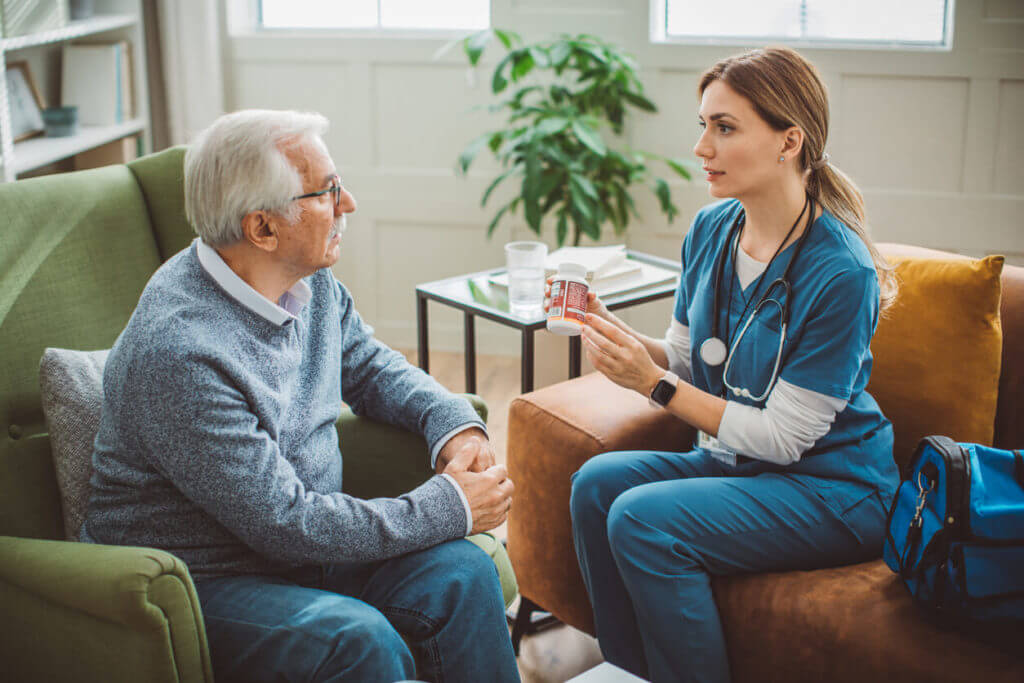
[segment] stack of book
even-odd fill
[[[134,112],[131,45],[126,41],[111,43],[72,44],[63,46],[62,65],[61,98],[63,106],[78,106],[78,122],[85,126],[102,126],[123,123],[134,117]]]
[[[550,253],[545,264],[546,276],[553,276],[561,263],[570,262],[582,265],[587,268],[587,278],[593,291],[603,297],[620,294],[641,288],[665,283],[673,280],[678,276],[677,272],[628,258],[625,245],[592,247],[564,247]],[[491,283],[500,287],[508,287],[508,274],[503,272],[489,277]]]

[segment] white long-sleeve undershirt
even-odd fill
[[[733,401],[728,401],[719,427],[717,438],[725,446],[742,455],[777,464],[790,464],[797,461],[814,443],[828,432],[837,415],[846,407],[847,401],[794,385],[780,378],[771,392],[764,408],[760,409]],[[665,336],[665,347],[670,369],[684,381],[692,381],[691,354],[691,339],[688,327],[673,318]],[[754,260],[740,248],[737,252],[737,273],[741,286],[745,289],[766,268],[767,264]]]

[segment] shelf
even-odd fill
[[[137,23],[137,16],[117,14],[95,16],[88,19],[69,22],[67,26],[62,28],[25,35],[0,39],[0,50],[6,51],[59,42],[84,36],[125,27],[131,26]]]
[[[74,155],[78,153],[127,136],[142,132],[146,126],[144,119],[138,118],[124,123],[108,126],[81,126],[78,134],[70,137],[37,137],[14,144],[13,170],[16,175]]]

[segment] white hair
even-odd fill
[[[322,136],[328,128],[328,120],[320,114],[289,111],[245,110],[223,115],[199,134],[186,151],[184,166],[184,200],[186,217],[200,238],[209,246],[227,246],[241,241],[244,237],[241,226],[242,218],[250,212],[264,210],[280,215],[290,222],[297,220],[301,209],[291,198],[302,193],[301,175],[280,149],[282,142],[298,139],[311,139],[322,145]]]

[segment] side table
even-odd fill
[[[417,314],[418,364],[422,370],[429,372],[428,301],[432,300],[463,311],[466,391],[474,394],[476,390],[476,362],[475,315],[521,330],[521,390],[524,394],[534,389],[534,334],[536,330],[545,328],[546,320],[541,310],[528,317],[517,316],[510,311],[506,290],[489,282],[491,277],[505,272],[504,267],[452,277],[416,286]],[[635,251],[629,250],[626,257],[677,275],[666,283],[663,272],[654,284],[646,285],[641,281],[631,290],[604,298],[605,305],[611,310],[617,310],[673,296],[676,290],[680,265],[673,261]],[[581,371],[581,339],[577,336],[569,339],[569,378],[579,377]]]

